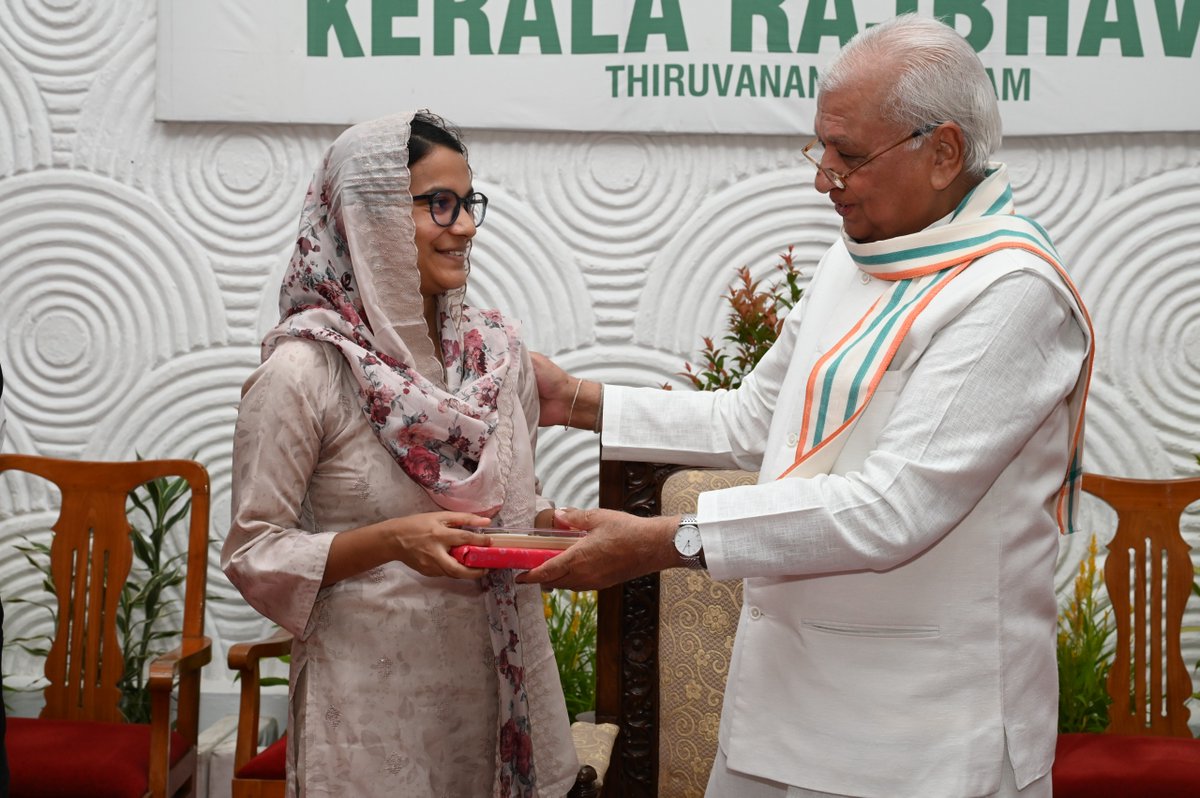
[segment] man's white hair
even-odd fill
[[[869,70],[881,66],[896,70],[895,78],[881,110],[886,119],[915,130],[937,123],[956,122],[965,136],[965,169],[971,175],[983,177],[987,163],[1001,144],[1001,121],[994,88],[979,58],[966,40],[952,28],[937,20],[905,14],[860,32],[842,50],[821,76],[818,86],[819,92],[836,91],[859,78]]]

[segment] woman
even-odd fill
[[[295,635],[290,684],[288,795],[561,797],[571,788],[577,765],[537,586],[514,586],[511,572],[467,569],[448,553],[459,544],[487,545],[487,538],[459,527],[497,523],[550,525],[551,505],[537,495],[532,455],[539,408],[529,357],[512,324],[497,313],[463,305],[471,243],[488,201],[474,190],[465,150],[456,130],[424,111],[412,117],[394,116],[350,127],[332,144],[313,177],[301,216],[299,236],[281,290],[281,322],[263,339],[263,362],[244,386],[235,437],[232,524],[223,551],[223,568],[251,605]]]

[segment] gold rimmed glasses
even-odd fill
[[[819,137],[812,140],[802,149],[802,154],[839,190],[846,188],[846,180],[856,171],[882,155],[908,141],[918,138],[935,130],[942,123],[932,123],[914,131],[897,141],[862,159],[855,165],[845,172],[838,172],[828,167],[821,166],[824,156],[824,146]],[[859,159],[844,157],[834,149],[834,151],[843,162]]]

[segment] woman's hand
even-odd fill
[[[490,546],[491,540],[487,535],[463,530],[463,526],[487,527],[492,522],[488,517],[467,513],[440,511],[395,518],[335,535],[331,544],[322,584],[327,586],[392,561],[401,562],[424,576],[478,579],[484,575],[484,570],[464,566],[449,553],[452,548],[461,545]]]
[[[484,570],[466,567],[450,554],[450,549],[460,545],[490,546],[490,538],[486,535],[462,530],[461,526],[488,526],[492,520],[484,516],[443,511],[402,517],[384,523],[395,525],[390,531],[398,551],[396,558],[425,576],[443,576],[466,579],[478,579],[484,575]]]
[[[569,374],[543,355],[536,352],[531,352],[540,403],[539,426],[562,425],[591,430],[595,428],[602,398],[602,383],[584,380]]]
[[[545,356],[537,352],[531,352],[541,408],[539,424],[543,426],[566,424],[573,394],[579,379],[573,377]]]

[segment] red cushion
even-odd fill
[[[1072,733],[1058,735],[1052,781],[1054,798],[1177,798],[1200,795],[1200,739],[1109,734]]]
[[[10,794],[16,798],[141,798],[148,789],[150,725],[25,718],[7,718],[6,744],[10,770]],[[175,765],[190,748],[180,734],[171,732],[170,765]]]
[[[286,763],[286,733],[265,749],[261,751],[234,774],[238,778],[269,780],[281,780],[285,779]]]

